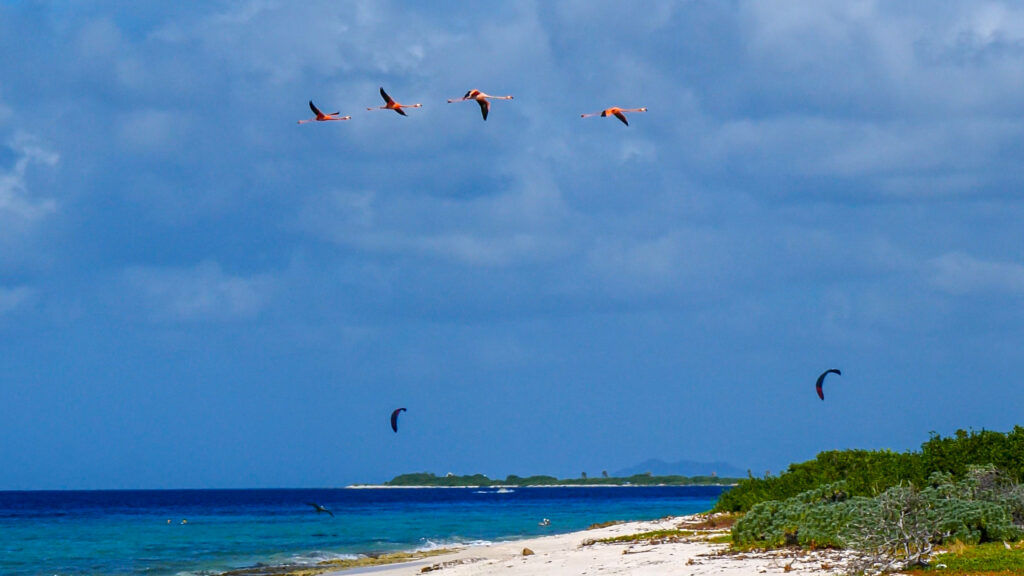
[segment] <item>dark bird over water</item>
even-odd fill
[[[314,508],[318,514],[323,513],[327,513],[332,517],[334,516],[332,512],[321,504],[310,502],[305,503]]]
[[[841,376],[841,371],[838,369],[829,369],[822,373],[818,378],[816,384],[816,388],[817,394],[821,400],[824,400],[823,387],[823,383],[826,376],[830,373],[834,373]]]
[[[408,411],[404,407],[403,408],[399,408],[393,411],[390,418],[391,428],[392,426],[393,431],[397,433],[398,429],[398,417],[400,412]]]

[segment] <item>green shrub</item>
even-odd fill
[[[963,480],[957,481],[949,472],[934,472],[929,479],[929,485],[920,492],[928,503],[939,535],[944,540],[957,540],[972,544],[984,541],[1015,540],[1022,536],[1020,527],[1015,525],[1014,512],[1018,510],[1019,501],[1016,496],[1022,494],[1020,487],[1011,481],[1007,475],[992,465],[968,467]]]
[[[920,475],[920,457],[913,454],[901,454],[888,451],[847,450],[820,453],[814,460],[790,465],[786,472],[776,477],[750,478],[740,480],[739,484],[720,496],[714,511],[729,512],[746,511],[759,502],[789,498],[822,485],[842,481],[850,495],[873,496],[902,481],[923,479]]]
[[[746,512],[760,502],[786,499],[819,486],[843,480],[850,496],[873,497],[900,483],[924,487],[934,472],[949,473],[953,479],[964,479],[973,468],[979,465],[993,465],[1011,483],[1024,480],[1024,428],[1018,426],[1008,433],[958,430],[952,437],[943,437],[933,433],[918,452],[897,453],[886,450],[877,451],[855,450],[822,452],[814,460],[790,465],[780,476],[748,477],[720,497],[713,511],[721,512]]]
[[[864,515],[864,508],[872,506],[870,498],[848,496],[843,482],[838,482],[807,491],[786,500],[762,502],[756,505],[734,525],[732,532],[734,542],[743,545],[756,545],[770,547],[796,545],[819,548],[824,547],[842,547],[845,542],[845,533],[852,518]]]
[[[1008,434],[958,431],[952,439],[933,435],[919,453],[902,454],[862,451],[825,452],[812,461],[792,465],[780,477],[748,478],[721,497],[715,510],[748,510],[732,527],[733,544],[738,547],[799,545],[806,547],[842,547],[854,550],[848,569],[854,572],[895,570],[922,564],[933,552],[936,545],[957,541],[969,544],[1017,540],[1024,537],[1024,485],[1018,484],[1024,470],[1024,428],[1018,427]]]
[[[850,496],[846,482],[828,484],[783,500],[774,500],[757,503],[732,528],[733,542],[741,546],[775,547],[793,545],[808,547],[845,547],[857,549],[876,557],[917,562],[928,554],[936,544],[956,540],[973,544],[981,542],[1016,540],[1024,536],[1024,527],[1015,523],[1012,508],[1003,503],[1008,500],[1016,504],[1023,493],[1020,486],[979,482],[999,471],[988,468],[973,471],[963,480],[956,481],[949,473],[933,473],[928,484],[922,491],[911,485],[894,486],[875,497]]]

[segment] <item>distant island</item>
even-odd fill
[[[382,485],[392,487],[495,487],[564,486],[644,486],[667,485],[674,486],[697,485],[732,485],[738,482],[740,478],[726,478],[715,476],[686,476],[674,475],[656,476],[650,473],[635,474],[627,477],[617,477],[604,474],[598,477],[588,477],[585,473],[579,477],[560,479],[554,476],[538,475],[523,477],[511,474],[504,479],[491,479],[482,474],[466,475],[449,474],[442,476],[424,472],[418,473],[400,474]]]
[[[745,478],[749,475],[747,469],[738,467],[723,461],[708,462],[691,460],[666,461],[659,459],[649,459],[631,466],[609,472],[616,477],[627,477],[636,474],[650,473],[657,476],[664,476],[675,475],[691,477],[696,476],[713,476],[731,478]]]

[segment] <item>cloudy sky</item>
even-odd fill
[[[0,10],[0,489],[322,486],[381,481],[401,472],[574,475],[619,469],[647,459],[725,461],[758,474],[841,447],[916,449],[930,434],[973,428],[1005,431],[1022,422],[1024,343],[1024,5],[995,1],[936,2],[683,0],[624,3],[593,0],[505,3],[255,0],[232,2],[2,2]],[[495,102],[485,123],[475,103],[445,103],[472,88],[516,99]],[[299,125],[310,99],[353,120]],[[579,118],[610,106],[649,107],[624,126],[613,118]],[[425,104],[404,117],[378,109],[380,85],[400,102]],[[844,374],[827,380],[824,403],[813,392],[816,375],[833,366]],[[397,406],[408,407],[396,435],[386,421]]]

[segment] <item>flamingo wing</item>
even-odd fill
[[[407,116],[407,115],[401,107],[395,107],[394,110],[399,114],[403,116]]]
[[[480,106],[482,115],[484,120],[486,121],[488,116],[490,104],[489,100],[483,99],[478,99],[477,101]]]
[[[312,111],[316,116],[318,118],[320,118],[324,116],[324,115],[314,104],[312,100],[309,101],[309,106]]]
[[[614,111],[613,114],[622,122],[626,125],[628,126],[629,124],[627,119],[625,115],[620,111]]]
[[[394,100],[387,94],[383,88],[382,86],[380,89],[380,93],[383,98],[387,104],[393,104]]]

